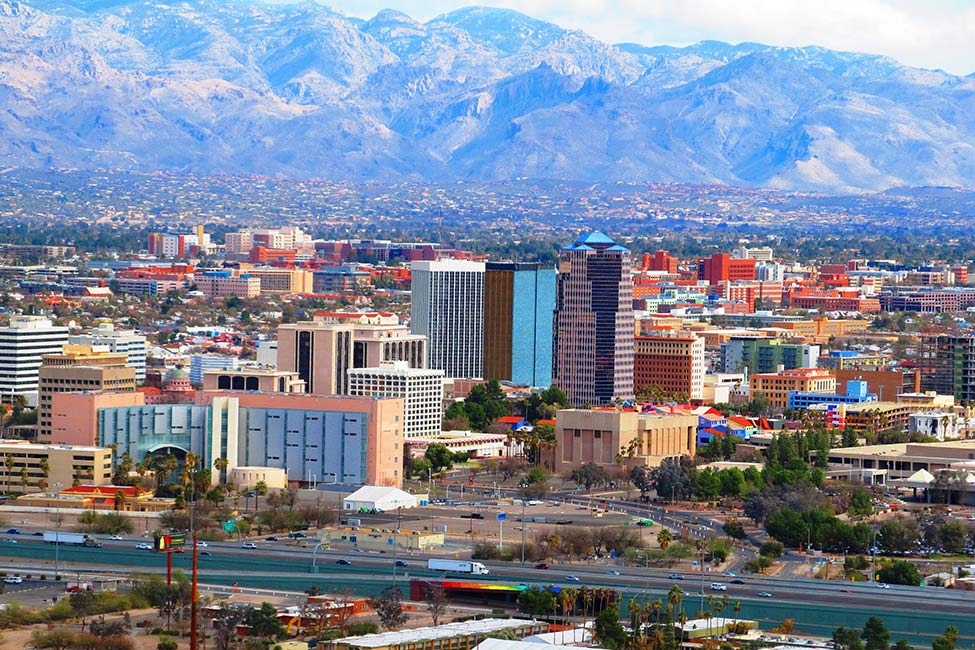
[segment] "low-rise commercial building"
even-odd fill
[[[348,391],[350,395],[366,397],[389,397],[402,398],[404,403],[404,430],[406,438],[438,435],[442,430],[444,383],[444,371],[422,368],[411,368],[406,361],[383,362],[377,368],[357,368],[348,370]]]
[[[608,469],[621,467],[627,470],[635,466],[658,466],[664,459],[696,455],[696,435],[699,419],[693,415],[674,415],[654,413],[641,413],[611,409],[567,409],[558,411],[556,419],[556,437],[558,445],[555,451],[555,470],[560,474],[589,463],[594,463]]]
[[[33,492],[49,490],[58,483],[65,487],[77,484],[105,485],[110,484],[113,471],[111,450],[102,447],[86,446],[48,445],[9,440],[0,442],[0,471],[3,475],[2,485],[5,492]]]
[[[774,373],[754,374],[750,376],[749,381],[750,398],[753,399],[761,393],[768,401],[770,406],[777,409],[784,409],[788,408],[790,392],[807,393],[834,394],[836,389],[836,376],[826,370],[811,368],[798,368]]]
[[[519,638],[542,632],[548,631],[548,624],[525,619],[506,619],[488,618],[399,631],[342,638],[325,642],[325,650],[470,650],[484,639],[504,634]]]

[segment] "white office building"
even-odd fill
[[[411,368],[407,361],[382,362],[380,367],[348,369],[348,393],[353,396],[370,397],[402,398],[404,402],[404,433],[406,438],[433,436],[440,435],[443,411],[444,385],[444,372],[440,370]]]
[[[411,266],[412,290],[411,332],[427,336],[428,368],[443,370],[448,378],[483,378],[484,310],[485,263],[456,260],[433,261],[413,262]]]
[[[141,383],[145,381],[147,341],[145,336],[136,334],[135,330],[116,329],[111,322],[101,322],[89,333],[69,336],[68,343],[74,345],[99,346],[106,346],[109,352],[120,354],[125,354],[127,359],[126,366],[136,370],[136,382]]]
[[[238,357],[214,354],[195,354],[190,356],[190,369],[189,373],[190,381],[193,385],[202,385],[204,372],[212,370],[233,370],[239,368],[239,362]]]
[[[37,404],[38,374],[43,354],[61,354],[64,344],[68,342],[68,327],[54,326],[50,319],[36,316],[13,316],[9,326],[0,328],[0,399],[16,394],[24,395],[32,406]]]

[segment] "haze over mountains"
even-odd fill
[[[975,78],[912,68],[885,57],[832,51],[816,47],[791,48],[706,42],[684,48],[607,44],[509,10],[467,8],[421,23],[392,10],[365,21],[351,19],[314,3],[268,4],[246,1],[0,0],[0,164],[10,166],[245,174],[358,181],[539,178],[717,183],[832,192],[869,191],[898,186],[975,185]]]

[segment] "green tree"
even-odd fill
[[[835,629],[832,636],[833,646],[834,650],[863,650],[863,645],[860,631],[855,629],[840,627]]]
[[[265,602],[258,608],[252,608],[246,613],[244,623],[249,629],[250,636],[275,639],[283,635],[285,631],[277,616],[277,609],[269,603]]]
[[[696,493],[699,498],[703,500],[710,500],[715,498],[719,495],[720,489],[720,481],[716,473],[710,467],[697,473]]]
[[[452,467],[453,458],[453,454],[446,445],[439,443],[433,443],[428,446],[425,453],[425,459],[430,462],[433,471],[435,472]]]
[[[612,649],[622,648],[625,644],[627,639],[626,631],[620,622],[618,607],[614,604],[603,609],[596,618],[594,622],[593,631],[594,640],[601,646]]]
[[[777,558],[781,557],[784,551],[784,545],[780,542],[774,541],[770,541],[762,544],[759,550],[759,554],[764,557],[773,558]]]
[[[863,630],[862,637],[864,640],[864,650],[889,650],[889,643],[890,635],[883,622],[879,617],[871,616],[866,622]]]
[[[555,612],[556,600],[554,595],[551,591],[537,587],[530,587],[520,593],[518,600],[519,608],[524,612],[534,616],[543,616]]]
[[[593,462],[589,462],[573,470],[570,475],[570,479],[579,485],[585,487],[586,491],[591,491],[592,487],[605,484],[609,482],[609,476],[605,468]]]
[[[723,529],[726,535],[738,540],[744,539],[747,535],[745,530],[741,523],[734,521],[728,521],[723,525]]]
[[[921,537],[921,531],[914,516],[907,516],[885,521],[878,529],[877,544],[886,554],[911,552]]]
[[[873,514],[873,507],[871,495],[867,491],[860,489],[855,489],[850,496],[848,511],[853,517],[865,517]]]
[[[962,522],[955,520],[950,520],[939,526],[937,533],[937,537],[946,553],[956,554],[961,553],[965,546],[968,535],[968,530]]]
[[[903,560],[892,560],[889,564],[879,569],[878,573],[880,582],[891,584],[917,586],[921,583],[922,577],[916,566],[910,562]]]

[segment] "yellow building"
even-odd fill
[[[294,269],[267,267],[256,267],[246,264],[241,264],[241,272],[260,280],[260,293],[287,293],[304,294],[313,292],[313,273],[305,269]]]
[[[59,483],[64,487],[81,484],[94,485],[110,485],[113,471],[111,453],[107,448],[88,446],[47,445],[18,441],[5,441],[0,444],[0,486],[5,494],[35,492],[49,490]]]
[[[750,399],[754,399],[758,394],[762,394],[768,401],[771,407],[783,410],[787,408],[790,391],[818,393],[836,393],[836,377],[828,371],[820,369],[808,368],[799,368],[772,373],[751,374],[749,381],[749,393]]]

